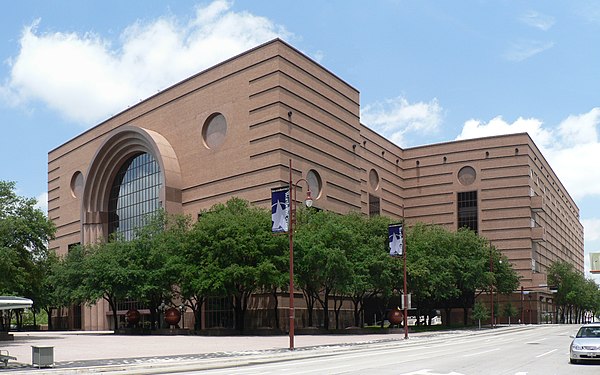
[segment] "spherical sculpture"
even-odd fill
[[[388,314],[388,319],[390,323],[391,324],[395,325],[400,324],[403,320],[403,312],[398,309],[392,309]]]
[[[166,310],[164,319],[167,324],[172,325],[177,325],[181,319],[181,315],[180,311],[176,308],[173,307]]]
[[[137,324],[140,320],[141,316],[140,312],[136,309],[131,309],[127,311],[126,316],[125,314],[128,323],[132,325],[133,325]]]

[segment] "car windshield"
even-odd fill
[[[600,338],[600,327],[582,327],[578,332],[576,336],[578,338]]]

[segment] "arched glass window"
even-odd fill
[[[110,193],[109,204],[109,234],[118,233],[122,234],[124,239],[129,240],[133,238],[136,228],[143,226],[146,217],[159,209],[161,205],[160,198],[160,190],[162,183],[162,178],[159,164],[150,153],[141,153],[132,157],[124,163],[114,179]]]

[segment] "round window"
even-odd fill
[[[311,192],[311,196],[313,200],[317,199],[320,197],[322,190],[322,181],[319,174],[314,170],[310,170],[307,175],[306,179],[308,183]]]
[[[83,177],[82,173],[78,171],[78,172],[74,173],[71,179],[70,185],[71,193],[74,198],[78,198],[82,196],[81,195],[83,191],[83,186],[84,184]]]
[[[203,127],[202,134],[204,143],[206,147],[211,149],[220,146],[224,142],[227,131],[227,123],[225,118],[222,114],[218,113],[210,116],[206,122]]]
[[[379,176],[376,170],[375,169],[371,169],[369,173],[369,181],[370,185],[373,190],[378,190],[380,182]]]
[[[458,173],[458,178],[459,182],[463,185],[470,185],[474,183],[476,178],[476,173],[475,169],[469,166],[464,166],[466,167],[461,168]]]

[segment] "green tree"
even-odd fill
[[[219,224],[212,220],[208,220],[205,212],[201,218],[183,238],[183,245],[180,252],[176,253],[173,261],[177,276],[177,284],[180,296],[192,310],[195,318],[194,323],[194,330],[199,331],[202,325],[201,318],[202,307],[209,296],[226,296],[224,274],[220,268],[213,259],[210,249],[212,238],[211,231]]]
[[[559,319],[561,323],[573,323],[573,318],[572,314],[578,291],[577,290],[581,283],[583,276],[576,271],[575,270],[572,264],[563,261],[553,262],[549,268],[547,279],[549,284],[555,286],[557,291],[555,297],[558,308]]]
[[[472,314],[472,318],[477,321],[478,321],[478,326],[480,330],[481,328],[481,321],[487,319],[491,316],[489,311],[484,304],[480,302],[476,302],[474,306]]]
[[[323,327],[329,330],[329,302],[335,293],[347,289],[352,279],[352,267],[346,255],[346,248],[353,246],[353,234],[350,227],[342,216],[328,211],[318,211],[310,214],[307,221],[299,226],[295,236],[296,242],[294,260],[297,272],[295,272],[308,304],[318,300],[323,312]],[[309,314],[309,326],[313,322]]]
[[[515,306],[510,303],[506,303],[503,308],[502,313],[502,315],[508,319],[508,323],[510,326],[511,322],[511,318],[517,317],[518,315],[518,310]]]
[[[53,329],[52,322],[52,311],[56,308],[62,306],[61,302],[58,298],[57,293],[57,287],[54,283],[53,275],[60,261],[59,258],[54,251],[49,251],[46,257],[40,259],[36,264],[35,270],[37,279],[35,283],[35,296],[33,308],[33,324],[37,326],[37,314],[42,311],[46,313],[49,331]]]
[[[456,275],[454,267],[459,263],[456,259],[457,255],[454,251],[453,240],[453,234],[439,226],[419,224],[414,225],[408,232],[407,239],[407,261],[409,290],[412,291],[414,303],[418,306],[417,316],[427,313],[433,309],[459,296],[461,291],[457,286]]]
[[[182,215],[169,215],[160,210],[150,218],[145,226],[137,230],[135,237],[131,242],[131,253],[129,259],[129,274],[138,282],[131,289],[128,297],[145,303],[149,306],[151,318],[151,327],[156,329],[160,326],[158,310],[161,303],[171,301],[174,295],[173,288],[178,279],[178,269],[174,257],[182,251],[185,237],[189,228],[190,218]]]
[[[232,198],[224,204],[218,204],[202,215],[195,227],[193,237],[195,246],[201,251],[206,252],[203,258],[214,274],[208,279],[202,276],[200,281],[205,284],[199,285],[206,290],[221,291],[232,297],[235,316],[235,328],[244,331],[245,316],[249,300],[253,293],[261,289],[266,285],[276,284],[280,272],[273,262],[274,257],[282,255],[284,250],[280,245],[281,241],[275,239],[271,232],[271,213],[264,209],[250,206],[249,202],[238,198]]]
[[[73,247],[63,261],[62,268],[64,275],[60,277],[68,288],[60,294],[74,303],[84,302],[90,304],[95,304],[100,298],[107,301],[113,313],[113,324],[115,333],[118,329],[117,303],[134,295],[133,286],[140,282],[138,269],[131,261],[133,254],[133,242],[117,239],[107,242],[101,242],[85,246]]]
[[[48,241],[53,238],[55,231],[54,225],[40,209],[34,208],[37,203],[35,199],[18,196],[15,192],[16,186],[14,182],[0,181],[0,294],[22,296],[34,300],[34,304],[40,295],[42,279],[40,275],[41,269],[49,254],[47,247]],[[0,327],[1,330],[9,327]]]
[[[461,228],[454,234],[453,249],[451,252],[454,254],[452,268],[455,276],[456,284],[460,292],[458,299],[458,305],[463,308],[463,321],[466,326],[467,323],[468,310],[473,306],[476,296],[489,289],[492,282],[489,264],[490,255],[493,250],[490,246],[488,241],[474,232],[465,228]]]
[[[350,243],[345,249],[352,268],[351,278],[347,292],[353,304],[354,325],[363,327],[364,323],[362,319],[365,301],[380,295],[383,299],[391,297],[391,292],[399,274],[399,268],[397,260],[389,257],[388,240],[388,226],[391,222],[389,218],[377,215],[370,217],[357,213],[349,213],[346,218],[354,239]],[[384,306],[381,313],[385,311]]]
[[[0,270],[7,271],[0,274],[0,293],[33,297],[32,284],[36,262],[44,259],[47,255],[47,242],[54,236],[55,228],[53,224],[40,209],[34,208],[37,203],[35,199],[18,196],[15,192],[16,186],[14,182],[0,181],[0,260]]]

